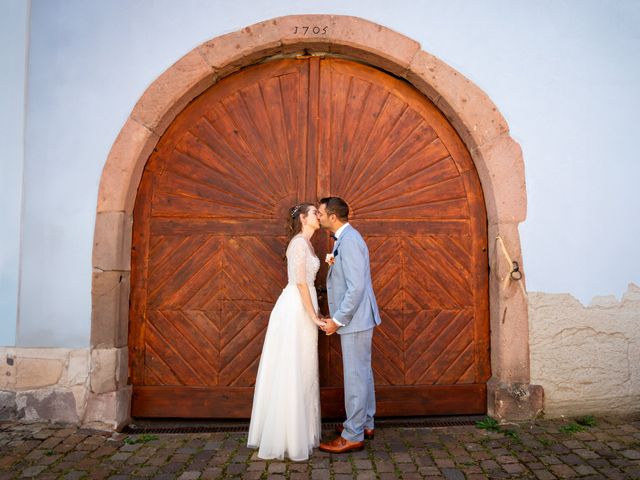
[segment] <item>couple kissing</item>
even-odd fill
[[[368,247],[360,234],[349,222],[349,206],[339,196],[320,199],[319,205],[300,203],[289,210],[289,241],[286,252],[288,282],[271,311],[256,380],[248,440],[249,447],[258,449],[258,457],[265,459],[290,459],[296,461],[307,460],[315,447],[334,454],[364,449],[364,438],[372,438],[374,433],[375,397],[371,355],[373,330],[381,321],[372,285]],[[328,335],[339,333],[342,351],[346,421],[338,428],[339,436],[329,442],[320,443],[321,430],[318,352],[318,330]],[[329,230],[334,240],[332,250],[324,259],[329,265],[326,281],[330,316],[325,318],[320,315],[314,281],[321,264],[309,240],[320,227]]]

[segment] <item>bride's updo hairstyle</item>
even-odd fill
[[[310,209],[315,204],[303,202],[294,206],[289,209],[288,226],[288,242],[296,235],[302,231],[302,226],[301,215],[307,215]]]

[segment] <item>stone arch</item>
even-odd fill
[[[489,413],[500,418],[527,418],[542,409],[542,388],[530,385],[527,299],[523,281],[510,280],[512,262],[517,261],[523,271],[518,225],[526,216],[526,196],[523,159],[520,147],[509,135],[507,123],[489,97],[469,80],[437,58],[422,50],[416,41],[384,27],[357,17],[326,15],[294,15],[271,19],[216,38],[201,44],[172,65],[150,85],[135,106],[113,145],[105,164],[100,181],[94,238],[93,263],[91,350],[91,387],[84,423],[102,423],[118,429],[128,421],[131,390],[127,383],[127,335],[132,214],[138,185],[145,163],[160,137],[176,116],[191,100],[222,78],[244,67],[277,55],[327,53],[349,56],[406,79],[438,106],[461,136],[472,156],[484,191],[488,222],[490,278],[491,363],[493,376],[489,383],[487,404]]]

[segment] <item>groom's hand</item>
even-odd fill
[[[326,335],[331,335],[335,333],[338,330],[339,326],[334,322],[332,318],[327,318],[326,321],[325,325],[323,329],[325,331]]]

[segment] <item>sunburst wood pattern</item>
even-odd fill
[[[386,75],[373,69],[358,68],[349,62],[332,61],[321,70],[322,87],[320,125],[323,140],[319,165],[326,168],[327,188],[349,200],[352,211],[352,223],[364,234],[369,246],[374,287],[382,315],[382,323],[374,336],[374,372],[377,385],[438,385],[481,384],[488,379],[488,330],[486,310],[486,230],[481,191],[470,159],[451,127],[436,109],[399,80],[390,81]]]
[[[489,375],[486,246],[486,225],[482,193],[472,162],[460,139],[437,109],[410,86],[375,69],[340,59],[275,60],[230,76],[203,94],[183,111],[164,134],[146,166],[136,201],[132,261],[132,297],[130,321],[130,371],[134,386],[133,413],[140,415],[246,417],[250,411],[252,394],[269,313],[287,278],[283,261],[285,209],[298,201],[339,194],[350,202],[353,224],[365,235],[370,251],[373,280],[383,320],[374,337],[374,375],[382,393],[382,414],[451,413],[477,411]],[[340,415],[342,366],[339,337],[320,337],[321,380],[324,415]],[[449,407],[403,409],[407,388],[414,388],[418,397],[444,391],[449,397]],[[315,241],[320,256],[331,247],[326,235],[318,234]],[[198,404],[187,392],[207,392],[214,401]],[[326,269],[323,265],[317,284],[323,286]]]

